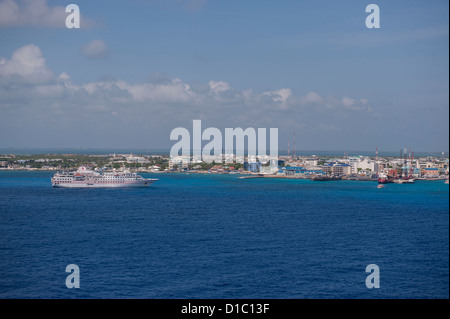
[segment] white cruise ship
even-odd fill
[[[82,166],[77,171],[67,172],[59,172],[54,175],[51,180],[53,187],[78,188],[88,188],[109,187],[113,188],[120,187],[147,187],[159,179],[146,179],[139,175],[128,171],[97,172]]]

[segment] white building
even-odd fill
[[[137,156],[130,156],[126,157],[127,164],[128,163],[147,163],[149,162],[146,158]]]
[[[319,162],[319,160],[317,159],[307,159],[303,160],[303,166],[306,167],[317,167]]]
[[[369,171],[373,173],[377,171],[378,169],[378,164],[374,161],[364,157],[358,156],[355,157],[351,157],[347,160],[351,168],[351,174],[356,174],[360,171]]]
[[[190,159],[189,157],[177,156],[178,157],[174,157],[169,160],[169,169],[174,169],[175,164],[177,168],[180,169],[188,169],[189,165]]]
[[[321,167],[322,171],[323,171],[328,174],[332,173],[332,174],[340,176],[344,175],[348,175],[351,174],[351,166],[348,164],[337,162],[329,162]]]

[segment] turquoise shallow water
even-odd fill
[[[340,181],[336,182],[312,182],[308,180],[266,179],[238,179],[236,175],[143,174],[161,179],[148,189],[52,189],[50,183],[51,172],[0,172],[0,298],[449,298],[449,187],[442,181],[428,182],[420,181],[410,185],[390,184],[379,190],[373,182]],[[368,289],[365,284],[367,264],[377,264],[380,269],[380,289]],[[77,264],[80,269],[80,289],[67,289],[65,267],[69,264]]]

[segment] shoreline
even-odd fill
[[[259,174],[237,173],[212,172],[204,171],[188,171],[184,172],[174,171],[157,171],[153,172],[149,171],[141,171],[136,173],[159,174],[179,174],[188,175],[192,174],[217,175],[237,175],[237,179],[244,179],[267,178],[285,179],[308,180],[312,180],[314,176],[290,176],[267,174]],[[27,169],[22,169],[0,168],[0,172],[55,172],[62,171],[59,169],[52,170],[46,169],[39,169],[35,168]],[[372,182],[377,182],[377,179],[365,178],[356,178],[354,177],[348,178],[344,175],[340,181],[349,181]],[[419,181],[443,181],[448,180],[448,177],[430,178],[425,178],[421,177],[414,180]]]

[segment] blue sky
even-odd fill
[[[279,149],[285,149],[295,130],[297,150],[361,150],[380,149],[392,152],[408,145],[418,151],[449,151],[448,1],[253,1],[185,0],[71,1],[80,7],[82,18],[80,29],[65,29],[65,6],[72,2],[35,0],[0,0],[0,147],[170,148],[174,142],[169,140],[170,130],[179,126],[191,129],[193,119],[201,119],[204,127],[279,127]],[[380,7],[381,29],[367,29],[365,6],[374,2]]]

